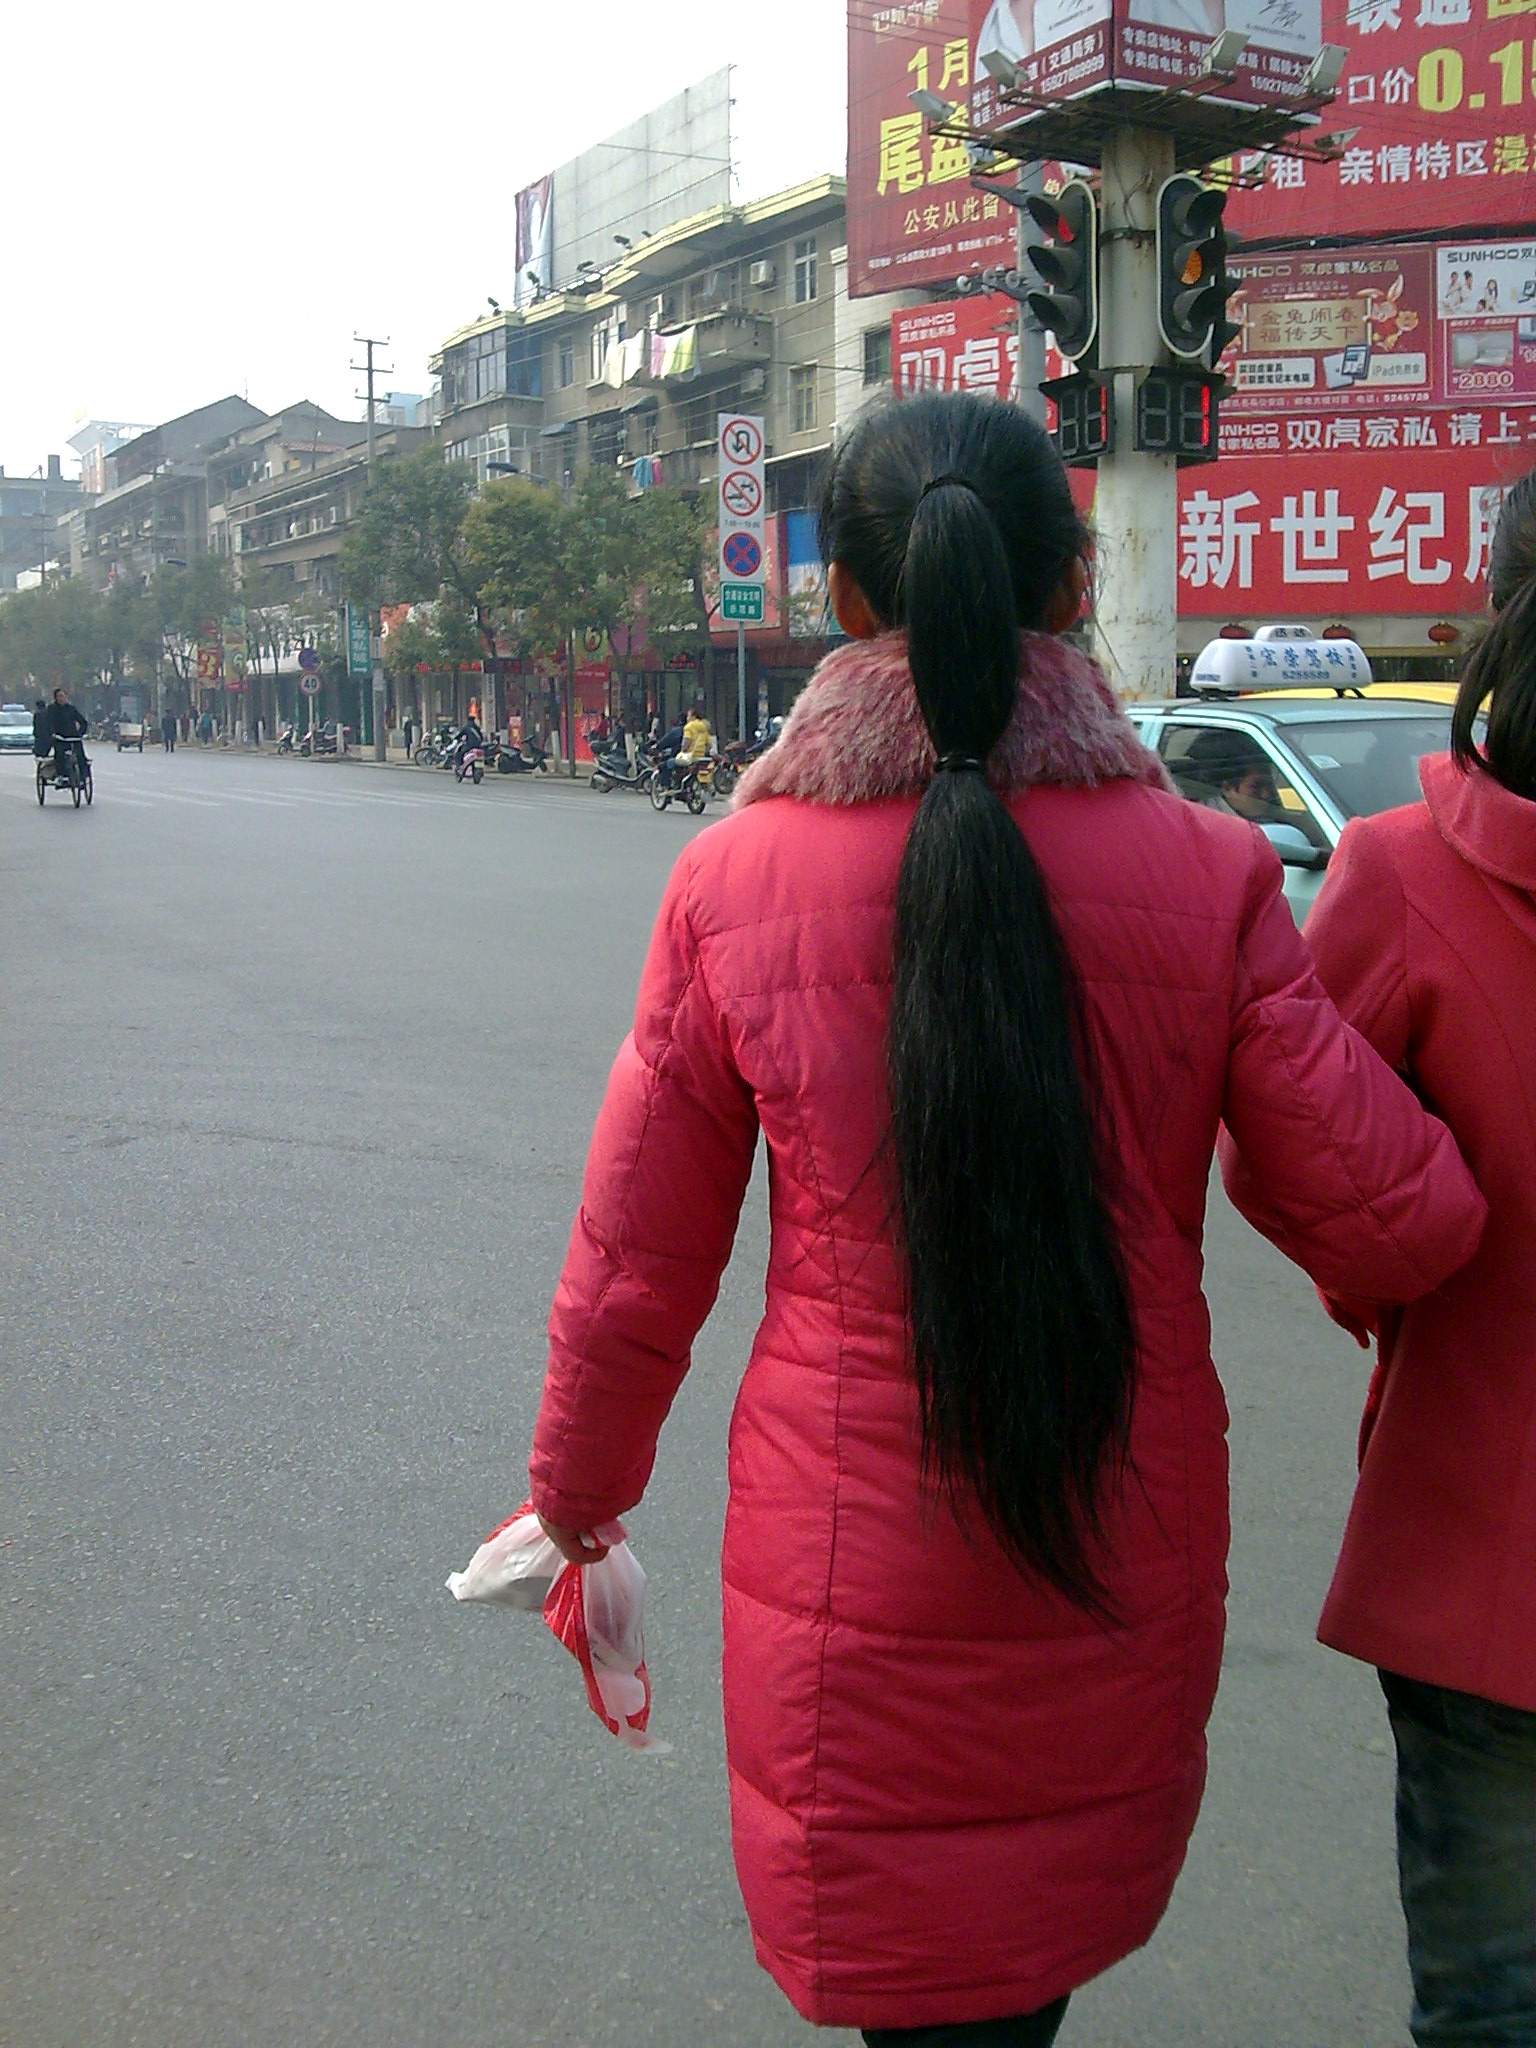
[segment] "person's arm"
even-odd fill
[[[1282,868],[1259,834],[1242,933],[1225,1106],[1224,1175],[1232,1201],[1260,1231],[1307,1272],[1325,1293],[1371,1303],[1404,1304],[1434,1290],[1473,1256],[1485,1221],[1486,1207],[1449,1133],[1340,1014],[1321,983],[1281,893]],[[1384,926],[1394,914],[1390,901],[1372,913]]]
[[[529,1469],[534,1510],[564,1530],[593,1529],[634,1506],[649,1480],[659,1432],[686,1371],[694,1338],[714,1304],[751,1170],[758,1128],[754,1097],[734,1065],[723,1020],[712,998],[689,913],[692,855],[685,855],[667,888],[642,979],[634,1029],[619,1053],[592,1139],[579,1209],[551,1315],[549,1362]]]

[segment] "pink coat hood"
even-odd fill
[[[1106,1504],[1115,1628],[1103,1627],[1015,1568],[925,1487],[886,1152],[885,1050],[898,867],[930,762],[897,636],[836,652],[809,685],[777,745],[743,782],[738,809],[685,850],[663,902],[636,1009],[599,1118],[551,1327],[550,1361],[532,1460],[532,1498],[552,1520],[590,1527],[638,1503],[726,1261],[760,1141],[767,1151],[771,1246],[761,1322],[732,1416],[723,1571],[724,1714],[736,1864],[759,1957],[806,2019],[831,2026],[912,2028],[1013,2015],[1049,2003],[1147,1940],[1167,1904],[1202,1794],[1205,1726],[1220,1666],[1227,1539],[1225,1417],[1201,1294],[1201,1239],[1212,1153],[1222,1117],[1257,1168],[1253,1202],[1265,1228],[1324,1284],[1398,1302],[1433,1289],[1472,1249],[1482,1212],[1447,1135],[1343,1025],[1319,986],[1281,895],[1279,863],[1259,833],[1173,797],[1094,669],[1058,642],[1024,637],[1019,707],[993,773],[1041,869],[1079,984],[1115,1166],[1113,1210],[1129,1271],[1140,1348],[1129,1474]],[[651,1666],[666,1687],[666,1640],[655,1639]]]

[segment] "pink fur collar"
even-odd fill
[[[823,660],[796,703],[775,746],[743,776],[734,805],[785,795],[819,803],[850,804],[919,794],[935,773],[935,755],[916,703],[907,664],[904,634],[892,631],[871,640],[848,642]],[[1011,793],[1037,784],[1087,786],[1128,777],[1158,788],[1171,787],[1161,763],[1141,744],[1099,669],[1066,642],[1045,634],[1022,633],[1018,702],[1011,724],[989,761],[989,777],[998,790]]]

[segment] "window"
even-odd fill
[[[1290,825],[1299,829],[1314,847],[1326,851],[1331,845],[1329,833],[1269,750],[1254,733],[1238,726],[1169,723],[1162,734],[1161,751],[1179,794],[1203,806],[1262,825]]]
[[[818,296],[817,251],[816,237],[796,239],[793,245],[793,299],[797,305],[815,300]]]
[[[815,429],[818,423],[817,384],[818,373],[814,365],[793,367],[789,374],[791,432],[801,434]]]
[[[609,326],[605,322],[593,327],[590,339],[590,382],[595,384],[603,381],[609,351],[611,336]]]
[[[864,331],[863,339],[863,381],[865,385],[888,384],[891,380],[892,359],[890,326],[886,325]]]
[[[507,352],[507,391],[516,396],[541,397],[543,388],[543,356],[541,340],[537,335],[524,332],[516,332],[511,336]]]
[[[571,387],[575,380],[575,346],[573,337],[563,337],[559,344],[559,384],[562,389]]]

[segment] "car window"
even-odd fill
[[[1235,727],[1180,722],[1165,728],[1159,748],[1178,792],[1192,802],[1260,824],[1287,824],[1300,829],[1314,846],[1328,851],[1333,843],[1327,828],[1257,734]]]
[[[1420,800],[1419,765],[1424,756],[1446,752],[1450,743],[1449,711],[1402,719],[1373,719],[1367,716],[1318,723],[1298,722],[1287,730],[1287,739],[1349,816],[1367,816]]]

